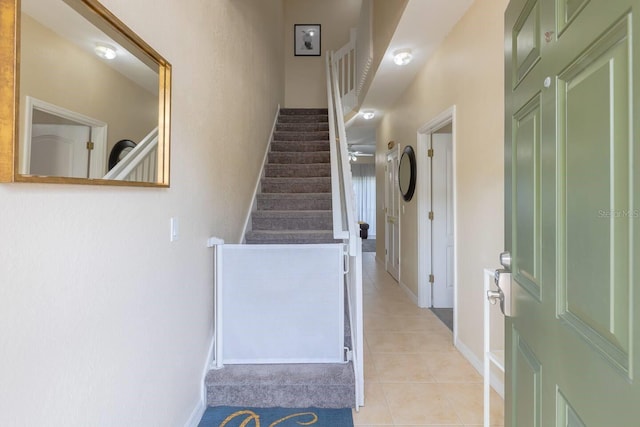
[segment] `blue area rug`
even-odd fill
[[[353,427],[352,409],[294,408],[253,408],[220,406],[222,407],[208,407],[199,423],[199,427],[288,427],[301,426],[324,427]]]

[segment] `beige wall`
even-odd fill
[[[213,235],[238,243],[278,103],[283,101],[282,0],[187,0],[180,2],[101,0],[111,10],[173,64],[171,189],[25,184],[0,184],[0,415],[0,426],[184,426],[201,397],[203,368],[212,336],[212,251],[206,247],[206,239]],[[169,243],[169,218],[178,217],[180,225],[179,241]]]
[[[372,66],[363,85],[362,93],[366,93],[370,86],[376,71],[385,55],[387,49],[409,0],[373,0],[372,3],[373,16],[372,21],[372,33],[373,55]]]
[[[384,198],[384,167],[388,141],[393,140],[401,144],[401,149],[408,144],[416,146],[416,134],[419,128],[452,106],[457,108],[455,167],[456,172],[457,234],[455,243],[457,247],[458,327],[459,339],[473,351],[478,358],[482,358],[482,338],[483,268],[498,265],[498,255],[503,247],[503,110],[503,14],[508,0],[485,0],[475,2],[393,108],[384,116],[378,129],[377,150],[378,213],[377,228],[377,257],[384,261],[384,215],[382,209]],[[412,202],[404,203],[405,213],[401,215],[401,281],[417,295],[418,291],[418,272],[417,209],[419,193],[419,188]]]
[[[327,108],[327,93],[325,66],[325,51],[334,51],[342,47],[349,41],[350,29],[357,27],[361,4],[361,0],[284,0],[285,19],[284,26],[285,39],[284,44],[285,72],[285,107],[294,107]],[[294,44],[293,33],[295,24],[321,24],[321,56],[294,56]]]
[[[20,86],[21,117],[20,122],[22,131],[26,95],[44,101],[107,123],[108,127],[106,162],[111,149],[116,142],[122,139],[129,139],[139,143],[158,123],[158,95],[149,92],[102,62],[95,55],[91,56],[28,16],[24,15],[21,24],[21,63]]]

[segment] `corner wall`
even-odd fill
[[[171,153],[171,187],[167,189],[29,184],[0,184],[0,396],[0,426],[184,426],[201,398],[203,370],[212,336],[212,251],[205,246],[208,236],[218,236],[233,244],[239,241],[278,103],[284,102],[282,0],[188,0],[180,2],[101,0],[112,12],[166,58],[173,65]],[[169,218],[179,218],[179,240],[169,243]]]
[[[458,293],[458,337],[481,361],[482,347],[483,268],[498,265],[498,256],[503,247],[503,200],[504,196],[503,157],[504,110],[503,65],[504,60],[503,17],[508,0],[475,1],[391,111],[386,113],[377,130],[377,168],[378,232],[377,258],[384,261],[384,247],[385,225],[383,207],[387,142],[393,140],[401,144],[401,150],[408,144],[416,146],[418,129],[452,106],[457,106],[456,144],[456,175],[457,229],[456,244],[458,259],[456,274]],[[401,216],[401,281],[418,296],[418,286],[417,195],[411,202],[403,202],[406,211]]]
[[[358,19],[360,14],[361,0],[284,0],[284,8],[285,12],[284,25],[285,96],[285,107],[292,108],[327,108],[327,91],[325,67],[325,56],[327,51],[334,51],[342,47],[349,41],[350,29],[357,27]],[[294,56],[294,28],[294,24],[321,24],[321,56]]]

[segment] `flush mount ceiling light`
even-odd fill
[[[374,118],[375,117],[375,113],[373,111],[367,110],[369,111],[364,111],[362,115],[365,120],[370,120]]]
[[[408,49],[399,49],[394,51],[393,54],[393,59],[395,64],[401,66],[406,65],[411,61],[413,57],[411,49],[406,48]]]
[[[116,56],[116,51],[114,47],[110,45],[106,44],[98,44],[95,48],[95,54],[104,59],[110,60],[115,58]]]

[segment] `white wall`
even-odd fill
[[[377,257],[384,261],[384,241],[385,225],[383,208],[385,179],[384,170],[388,141],[398,141],[402,150],[407,143],[416,147],[418,129],[452,106],[457,108],[456,151],[457,236],[455,241],[459,261],[456,269],[458,293],[458,337],[478,358],[482,359],[482,340],[483,268],[497,266],[499,254],[503,248],[503,200],[504,196],[503,155],[504,114],[503,63],[503,16],[508,0],[482,0],[474,3],[392,109],[385,114],[377,130],[377,196],[378,200],[377,231]],[[418,270],[417,211],[419,190],[411,201],[403,202],[405,210],[401,218],[401,281],[418,295]]]
[[[202,374],[212,334],[212,255],[205,242],[211,234],[238,243],[278,102],[283,103],[282,0],[212,0],[158,1],[101,0],[111,10],[173,64],[173,114],[171,140],[171,189],[159,189],[27,184],[0,184],[0,426],[183,426],[200,398]],[[180,218],[180,240],[169,243],[169,218]]]

